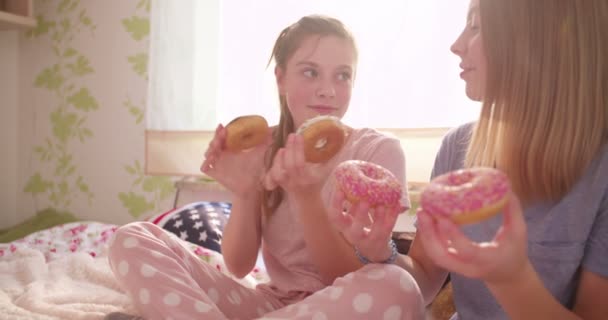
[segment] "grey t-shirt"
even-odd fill
[[[547,289],[566,307],[572,308],[580,275],[580,267],[604,277],[608,277],[608,146],[605,146],[570,192],[558,202],[537,204],[523,209],[528,229],[528,254],[532,263]],[[491,294],[483,282],[452,273],[453,292],[457,313],[452,319],[468,320],[473,319],[507,319],[507,315]],[[444,139],[436,158],[432,177],[463,167],[465,154],[474,124],[470,123],[450,131]],[[502,215],[498,215],[484,222],[463,227],[463,232],[475,241],[490,241],[502,223]]]

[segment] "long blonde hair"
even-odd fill
[[[488,64],[487,79],[480,118],[474,129],[465,162],[467,166],[495,166],[505,171],[510,178],[515,191],[524,202],[558,200],[570,190],[607,141],[608,133],[608,0],[559,1],[551,0],[480,0],[480,8],[483,42]]]
[[[298,21],[282,30],[275,42],[270,59],[269,63],[274,59],[276,68],[279,68],[285,71],[289,59],[305,40],[312,36],[320,37],[333,36],[349,41],[352,45],[356,52],[356,46],[354,38],[350,32],[340,20],[334,18],[320,15],[310,15],[302,18]],[[278,125],[273,132],[273,141],[265,156],[265,166],[267,171],[271,168],[274,157],[280,148],[284,147],[289,134],[295,132],[295,127],[293,119],[288,107],[285,97],[279,93],[280,111],[280,119]],[[265,190],[262,191],[262,211],[265,217],[269,218],[276,210],[283,199],[283,191],[280,187],[271,191]]]

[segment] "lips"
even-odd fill
[[[460,73],[460,77],[464,79],[465,76],[470,72],[476,69],[472,68],[465,68],[467,67],[463,68],[462,66],[460,67],[464,70]]]
[[[476,69],[472,67],[461,63],[460,65],[460,69],[462,69],[462,73],[461,71],[460,76],[462,79],[468,73]]]
[[[335,111],[337,109],[330,106],[324,105],[312,105],[308,107],[312,109],[316,112],[322,115],[329,114]]]

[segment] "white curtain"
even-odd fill
[[[197,173],[210,131],[220,122],[224,123],[241,114],[262,114],[272,123],[278,122],[278,100],[271,66],[266,66],[276,37],[281,30],[304,15],[315,13],[331,15],[343,21],[353,32],[359,48],[359,64],[350,108],[344,120],[351,125],[417,132],[421,128],[449,128],[475,119],[479,111],[479,105],[467,99],[464,93],[464,83],[459,77],[459,59],[448,50],[464,26],[469,0],[306,0],[179,0],[155,0],[152,7],[151,22],[150,88],[146,118],[147,128],[148,171],[169,174],[186,174]]]

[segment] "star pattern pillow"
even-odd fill
[[[147,220],[176,235],[183,240],[200,245],[205,248],[221,253],[221,242],[223,229],[231,211],[231,204],[224,202],[194,202],[172,210],[149,219]]]

